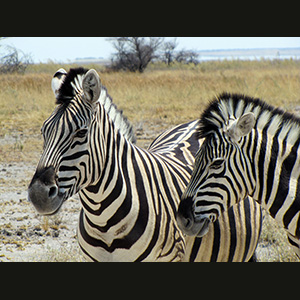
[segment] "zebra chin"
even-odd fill
[[[28,188],[28,200],[32,203],[39,214],[44,215],[52,215],[58,212],[63,203],[66,198],[66,193],[64,189],[59,188],[56,182],[56,174],[53,167],[49,167],[36,172]]]

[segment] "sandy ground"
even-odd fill
[[[0,208],[0,261],[78,261],[82,260],[76,238],[76,231],[78,216],[80,208],[79,199],[75,197],[66,202],[61,210],[57,215],[49,217],[43,217],[37,214],[32,205],[27,199],[27,192],[26,187],[23,187],[23,174],[33,174],[35,169],[33,165],[15,163],[13,164],[0,164],[0,181],[5,178],[5,182],[9,179],[11,183],[15,182],[15,188],[12,184],[0,185],[0,192],[1,197]],[[30,180],[31,175],[26,177]]]
[[[27,201],[27,187],[35,171],[38,160],[31,162],[4,162],[0,163],[0,261],[6,262],[15,261],[84,261],[79,248],[76,238],[76,232],[78,221],[80,206],[80,201],[76,195],[67,201],[56,215],[48,217],[38,215],[32,205]],[[257,249],[257,255],[258,261],[279,261],[294,260],[294,254],[290,252],[284,232],[278,235],[276,230],[276,236],[271,232],[275,226],[267,215],[264,222],[264,229],[261,240]],[[144,124],[137,124],[136,129],[138,140],[138,144],[147,147],[156,135],[163,130],[157,128],[144,131]],[[0,139],[0,146],[11,143],[16,143],[16,137],[6,136]]]

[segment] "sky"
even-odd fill
[[[7,45],[12,46],[30,55],[35,63],[43,62],[45,63],[51,60],[55,62],[65,62],[72,61],[78,58],[94,57],[99,58],[109,59],[114,50],[111,44],[106,37],[11,37],[1,41],[0,45]],[[206,50],[235,49],[250,49],[273,48],[300,48],[300,37],[177,37],[178,46],[177,49]],[[175,37],[166,37],[166,40],[170,40]]]

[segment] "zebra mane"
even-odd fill
[[[63,107],[67,107],[72,99],[73,99],[79,88],[82,89],[82,81],[83,77],[87,72],[89,70],[84,68],[80,67],[78,68],[71,68],[64,78],[63,82],[58,91],[58,93],[56,97],[56,104],[59,104],[65,106]]]
[[[115,125],[127,140],[133,143],[136,143],[136,138],[134,132],[133,127],[126,117],[123,115],[123,111],[117,108],[117,107],[112,101],[112,99],[108,93],[106,87],[102,86],[101,95],[100,93],[99,101],[104,107],[104,108],[108,114]]]
[[[272,127],[275,133],[280,128],[286,126],[288,131],[292,128],[300,133],[300,118],[299,118],[292,114],[284,111],[280,108],[276,108],[260,99],[247,96],[240,94],[223,93],[213,99],[203,112],[198,123],[198,138],[205,138],[218,131],[228,126],[229,120],[236,119],[248,112],[253,112],[256,118],[256,122],[255,126],[261,126],[263,127],[272,121]]]
[[[102,86],[100,96],[98,102],[105,107],[104,108],[110,117],[114,124],[128,141],[135,143],[136,139],[133,128],[131,124],[128,120],[123,114],[123,111],[118,109],[116,105],[113,103],[112,99],[108,93],[106,87]],[[80,67],[78,68],[71,68],[65,77],[63,82],[58,91],[56,103],[60,105],[64,108],[66,108],[77,93],[82,90],[82,84],[83,76],[87,73],[88,69]]]

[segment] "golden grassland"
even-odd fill
[[[114,101],[136,128],[140,127],[149,128],[155,127],[157,134],[177,124],[197,119],[204,108],[215,96],[222,92],[239,93],[260,98],[271,104],[293,112],[300,107],[300,61],[294,60],[274,61],[262,60],[260,61],[226,61],[204,62],[196,66],[192,65],[184,66],[177,64],[169,68],[159,64],[151,65],[144,74],[121,72],[106,72],[103,68],[96,65],[87,67],[93,67],[99,72],[102,82],[107,88]],[[0,162],[31,162],[36,166],[42,149],[42,139],[40,135],[41,125],[54,109],[55,101],[51,88],[51,79],[56,70],[63,66],[67,71],[72,65],[39,64],[30,66],[24,75],[13,74],[9,75],[0,75]],[[281,261],[294,260],[294,255],[288,248],[285,236],[271,220],[267,222],[261,238],[261,245],[275,244],[276,251],[280,254],[274,258]],[[6,143],[6,138],[11,141]]]
[[[175,64],[170,69],[158,64],[152,65],[143,74],[122,72],[112,73],[105,72],[103,67],[96,65],[85,66],[89,68],[94,67],[99,72],[102,82],[107,88],[114,101],[136,127],[155,126],[157,133],[174,125],[198,118],[201,112],[211,99],[222,92],[241,93],[263,99],[269,103],[291,111],[300,104],[300,61],[295,60],[273,61],[264,60],[260,61],[240,61],[226,61],[204,62],[196,66]],[[33,134],[39,136],[42,123],[48,117],[55,107],[55,100],[51,88],[51,79],[56,70],[63,66],[66,70],[76,65],[39,64],[30,66],[24,75],[0,75],[0,137],[16,134],[14,148],[0,149],[0,161],[6,160],[10,158],[17,160],[24,159],[31,160],[32,156],[41,145],[41,139],[33,138]],[[19,140],[20,133],[26,135],[27,139]],[[17,153],[13,150],[22,150]]]
[[[224,91],[245,94],[263,99],[269,103],[286,109],[291,110],[300,103],[300,61],[288,60],[286,61],[238,61],[210,62],[202,63],[195,67],[175,67],[171,69],[160,69],[155,65],[143,74],[122,72],[112,73],[106,73],[98,69],[102,82],[107,88],[114,101],[124,112],[133,123],[140,122],[158,122],[166,127],[198,118],[202,110],[212,98]],[[55,102],[50,85],[52,75],[61,66],[51,64],[49,65],[34,65],[30,67],[25,75],[0,75],[0,136],[15,131],[30,133],[38,133],[42,123],[55,107]],[[63,66],[68,70],[69,66]]]

